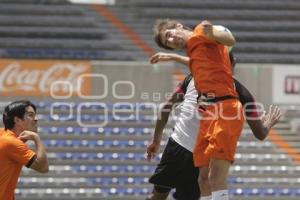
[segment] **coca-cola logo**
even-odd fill
[[[0,75],[0,92],[11,92],[20,90],[29,92],[38,90],[40,92],[45,93],[49,93],[52,84],[56,81],[62,81],[70,83],[74,87],[72,87],[75,91],[77,88],[77,82],[78,76],[88,71],[89,66],[82,64],[75,64],[62,62],[54,63],[48,67],[44,68],[38,67],[32,68],[28,68],[22,67],[21,62],[13,62],[4,67]],[[63,93],[65,89],[63,85],[55,88]]]

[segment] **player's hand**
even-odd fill
[[[149,60],[151,64],[153,64],[163,61],[169,61],[173,59],[173,55],[172,57],[173,54],[169,53],[159,52],[157,53],[152,56],[151,57]]]
[[[18,137],[18,138],[24,142],[29,141],[27,140],[37,141],[35,140],[40,139],[39,135],[37,133],[30,131],[25,130],[25,131],[22,132]]]
[[[264,126],[269,130],[276,124],[277,124],[282,115],[282,114],[279,107],[274,105],[270,105],[268,113],[263,115],[261,120]]]
[[[208,38],[210,39],[214,39],[213,34],[213,25],[211,24],[212,23],[206,20],[205,20],[201,22],[202,28],[203,26],[203,31]]]
[[[148,145],[147,150],[147,159],[150,163],[151,159],[153,159],[155,157],[159,149],[160,145],[152,142],[152,143]]]

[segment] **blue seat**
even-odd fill
[[[109,195],[115,195],[119,193],[122,193],[122,190],[115,188],[110,188],[109,191]]]
[[[141,172],[143,172],[147,173],[154,172],[155,166],[151,166],[145,165],[143,167],[142,165]]]
[[[289,188],[282,188],[279,193],[281,195],[286,196],[290,196],[295,195],[295,193],[296,191]]]
[[[85,110],[100,111],[98,110],[108,109],[108,106],[104,103],[97,103],[99,102],[94,103],[86,102],[87,103],[82,103],[81,102],[80,107],[83,111],[83,109]],[[78,107],[78,104],[77,105]]]
[[[119,135],[121,131],[121,129],[117,127],[115,127],[111,129],[110,132],[111,134],[115,135]]]
[[[43,120],[50,121],[75,121],[77,118],[78,117],[74,115],[64,114],[54,114],[52,115],[43,115]]]
[[[277,192],[275,192],[277,191],[272,188],[269,188],[265,190],[264,195],[265,196],[272,196],[276,195]]]
[[[125,195],[129,195],[127,196],[131,195],[129,196],[134,195],[134,189],[132,188],[127,188],[124,194]]]
[[[264,194],[263,192],[264,191],[259,188],[253,188],[252,190],[251,188],[248,194],[249,195],[253,195],[258,196]]]
[[[112,183],[111,178],[103,177],[99,178],[101,177],[97,177],[95,178],[88,178],[87,182],[88,181],[91,185],[98,185],[103,186],[108,185]]]
[[[150,194],[150,193],[152,190],[148,188],[143,188],[141,189],[139,194],[142,195],[146,195]]]
[[[58,127],[53,126],[51,127],[40,127],[39,130],[41,133],[50,134],[57,134],[62,135],[66,134],[79,135],[108,135],[106,136],[115,135],[131,135],[135,136],[142,135],[147,135],[152,134],[153,130],[154,129],[144,128],[136,128],[131,127],[127,128],[121,127],[91,127],[74,127],[70,126],[62,127],[58,126]],[[142,141],[136,141],[133,143],[135,143],[141,146],[145,146],[146,144],[139,143]],[[61,117],[68,117],[66,116],[58,116],[58,118]],[[49,118],[45,120],[50,120],[50,116],[47,116],[49,117]],[[46,115],[42,116],[46,118]],[[130,146],[129,142],[127,146]],[[73,116],[72,118],[76,117],[77,116]],[[68,120],[66,121],[70,121],[72,120]]]
[[[235,196],[244,196],[245,194],[244,189],[242,188],[237,188],[235,189],[229,189],[229,194],[231,194]]]
[[[51,104],[49,104],[51,105],[47,107],[51,107],[49,108],[53,109],[54,114],[57,109],[57,111],[64,110],[68,110],[70,111],[74,109],[75,108],[75,104],[74,103],[66,102],[55,102]]]
[[[122,161],[123,154],[117,153],[108,153],[110,154],[106,154],[105,158],[107,159],[105,160],[120,160],[121,159]]]
[[[300,196],[300,189],[299,188],[295,188],[294,191],[295,196]]]

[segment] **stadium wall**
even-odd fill
[[[300,105],[300,65],[268,64],[240,64],[235,71],[235,75],[238,80],[245,84],[255,97],[256,101],[264,104],[264,106],[268,106],[273,103],[279,105]]]
[[[66,60],[32,60],[10,59],[0,59],[0,89],[1,101],[11,101],[11,100],[27,98],[34,100],[54,100],[65,101],[69,100],[76,101],[89,101],[106,102],[111,103],[120,101],[125,102],[137,102],[146,101],[158,103],[165,101],[165,95],[172,91],[172,73],[173,65],[151,65],[145,62],[111,61]]]

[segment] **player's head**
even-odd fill
[[[4,110],[3,117],[3,123],[5,127],[5,129],[17,129],[20,131],[28,130],[29,131],[37,131],[37,124],[36,107],[30,101],[26,100],[21,100],[19,101],[15,101],[6,106]]]
[[[182,49],[186,47],[187,36],[186,31],[191,29],[188,29],[190,28],[184,26],[179,22],[175,20],[165,19],[157,19],[153,27],[154,37],[155,41],[159,47],[169,50],[177,50]]]

